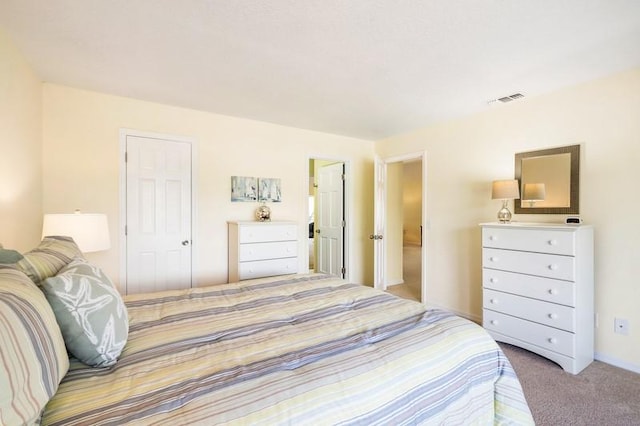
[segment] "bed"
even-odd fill
[[[67,356],[69,345],[54,338],[59,332],[54,315],[42,294],[46,285],[39,288],[17,271],[0,268],[0,337],[5,375],[0,377],[0,424],[40,422],[45,425],[196,424],[384,425],[445,424],[534,424],[516,375],[499,347],[480,326],[443,310],[426,310],[423,305],[335,277],[318,274],[280,276],[186,290],[124,296],[129,334],[112,366],[95,368]],[[32,354],[37,365],[24,361]],[[9,352],[14,343],[15,357]],[[14,339],[23,332],[25,339]]]

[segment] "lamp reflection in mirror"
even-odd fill
[[[544,201],[546,196],[545,185],[544,183],[525,183],[523,189],[522,201],[529,202],[529,207],[534,207],[535,201]]]
[[[512,215],[508,207],[508,201],[512,199],[517,199],[520,197],[519,188],[519,184],[517,180],[499,180],[493,181],[492,188],[492,199],[499,199],[503,200],[503,204],[497,215],[499,222],[504,223],[510,223]]]
[[[106,214],[85,214],[76,209],[75,213],[69,214],[45,214],[43,224],[42,237],[49,236],[67,236],[73,238],[81,252],[85,253],[106,250],[110,249],[110,241]]]

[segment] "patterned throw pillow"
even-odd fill
[[[105,367],[115,364],[127,341],[129,328],[127,310],[119,293],[101,269],[82,260],[74,260],[55,276],[47,279],[42,284],[42,288],[54,312],[69,352],[85,364],[96,367]]]
[[[0,424],[36,424],[45,405],[57,390],[60,382],[69,368],[69,361],[64,342],[53,312],[42,292],[23,272],[13,268],[0,267]]]
[[[72,238],[60,236],[47,236],[41,242],[38,247],[24,254],[24,258],[17,263],[17,267],[25,273],[35,283],[39,285],[45,279],[53,276],[75,258],[84,259],[83,255]]]

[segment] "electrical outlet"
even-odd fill
[[[620,334],[624,335],[628,335],[629,333],[629,324],[627,319],[619,318],[614,318],[614,332]]]

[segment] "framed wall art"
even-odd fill
[[[258,201],[265,202],[282,202],[281,179],[277,178],[258,178]]]
[[[231,202],[248,202],[257,201],[258,197],[258,179],[254,177],[236,176],[231,176]]]

